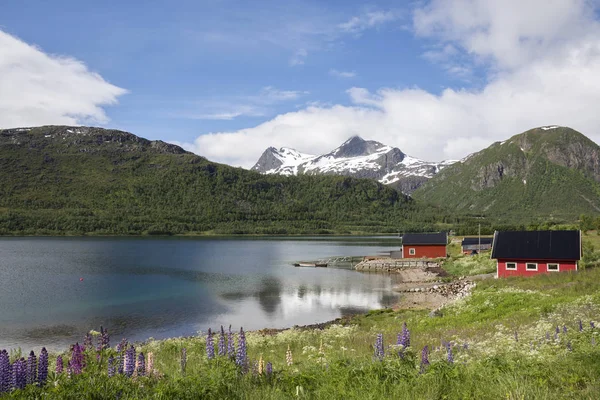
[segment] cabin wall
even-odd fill
[[[555,273],[558,271],[548,271],[547,266],[549,264],[559,264],[559,270],[558,272],[573,271],[577,270],[577,261],[551,260],[516,260],[498,259],[497,274],[498,277],[520,276],[531,276],[544,273]],[[537,271],[526,269],[526,263],[537,263]],[[506,270],[506,263],[511,263],[513,262],[517,263],[516,270]]]
[[[466,246],[461,246],[462,252],[464,254],[471,254],[472,250],[476,250],[478,251],[479,246],[477,245],[464,245]],[[481,251],[487,251],[491,250],[491,244],[481,244]]]
[[[403,258],[431,258],[446,257],[447,255],[446,246],[442,245],[403,245]],[[415,249],[415,254],[413,255],[410,254],[410,249]]]

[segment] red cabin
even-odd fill
[[[464,237],[461,243],[461,250],[463,254],[478,254],[482,251],[487,251],[491,250],[491,248],[493,237]]]
[[[573,230],[569,231],[513,231],[495,232],[491,258],[497,259],[497,277],[522,276],[530,276],[543,273],[549,273],[567,271],[576,271],[578,267],[577,263],[581,258],[581,231]]]
[[[402,258],[431,258],[446,257],[447,255],[446,245],[448,240],[446,231],[439,233],[408,233],[403,235],[402,240]]]

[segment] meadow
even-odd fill
[[[9,356],[13,369],[9,384],[3,384],[3,363],[0,355],[0,387],[8,398],[80,399],[85,398],[153,399],[192,398],[246,399],[335,398],[379,399],[383,398],[424,399],[476,398],[481,399],[534,399],[597,398],[600,391],[600,269],[590,268],[579,272],[547,275],[530,278],[492,279],[479,282],[472,295],[436,311],[418,310],[407,311],[386,309],[336,321],[318,328],[229,333],[228,327],[213,333],[201,332],[195,337],[148,341],[132,346],[126,342],[110,343],[109,332],[91,332],[93,337],[82,338],[83,349],[78,344],[69,352],[48,355],[49,372],[42,385],[38,382],[45,372],[32,373],[28,355],[13,351]],[[18,389],[13,389],[15,362],[19,365]],[[58,355],[61,359],[62,372],[55,372]]]

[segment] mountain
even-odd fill
[[[515,219],[542,216],[549,218],[571,218],[582,213],[600,213],[600,147],[584,135],[568,127],[547,126],[529,130],[502,142],[497,142],[485,149],[473,154],[445,169],[412,194],[415,199],[446,207],[455,212],[466,213],[481,213]]]
[[[408,156],[397,148],[385,145],[375,141],[370,141],[354,136],[334,150],[326,154],[317,156],[301,153],[293,149],[268,147],[251,170],[266,174],[299,175],[340,175],[373,179],[396,188],[407,194],[411,193],[446,166],[450,165],[455,161],[445,161],[438,163],[427,162]]]
[[[433,221],[440,211],[424,211],[410,199],[391,188],[370,180],[336,176],[293,176],[268,175],[215,163],[168,143],[148,140],[126,132],[90,127],[44,126],[38,127],[0,130],[0,234],[173,234],[196,233],[264,233],[395,232],[408,221],[424,227],[419,221]]]

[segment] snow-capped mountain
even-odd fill
[[[407,155],[397,148],[385,145],[375,141],[367,141],[355,135],[333,151],[323,155],[313,155],[301,153],[293,149],[284,147],[279,149],[272,147],[267,148],[252,169],[265,174],[280,174],[287,175],[310,174],[333,174],[375,179],[384,184],[392,185],[405,193],[409,194],[442,169],[456,161],[443,161],[438,163],[423,161]]]

